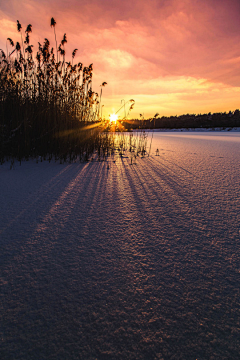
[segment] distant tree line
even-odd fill
[[[124,127],[128,130],[141,128],[142,129],[178,129],[182,128],[186,129],[205,128],[213,128],[217,127],[224,128],[240,127],[240,112],[238,109],[233,112],[231,111],[222,113],[194,114],[188,114],[177,116],[173,116],[167,117],[165,116],[143,120],[135,119],[124,121],[123,122]]]

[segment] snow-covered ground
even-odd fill
[[[16,163],[12,171],[8,162],[0,166],[0,198],[1,328],[0,359],[171,359],[239,359],[240,339],[239,295],[240,282],[240,133],[160,133],[153,134],[151,155],[137,161],[132,166],[129,157],[110,159],[106,162],[94,162],[70,164],[23,162],[21,166]],[[148,133],[150,145],[152,134]]]
[[[190,128],[166,129],[149,129],[146,131],[153,132],[240,132],[240,128],[238,127],[226,127],[228,128],[223,127],[220,127],[216,128]],[[140,130],[133,130],[133,132],[137,132]]]

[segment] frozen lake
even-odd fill
[[[240,133],[215,132],[207,133],[167,133],[154,133],[151,156],[137,160],[136,165],[131,165],[128,157],[109,160],[109,170],[106,162],[92,162],[81,164],[67,164],[26,162],[10,171],[8,163],[0,166],[0,204],[1,322],[0,333],[1,337],[0,358],[5,360],[58,359],[194,359],[239,359],[240,343]],[[157,148],[160,156],[155,156]]]

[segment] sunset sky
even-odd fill
[[[57,0],[0,0],[0,47],[6,52],[6,40],[9,36],[15,41],[20,41],[20,36],[16,28],[16,21],[19,20],[24,30],[28,24],[33,24],[31,42],[37,51],[37,41],[42,42],[44,38],[48,38],[54,47],[54,37],[53,30],[50,26],[50,20],[53,16],[57,23],[56,28],[58,43],[62,38],[64,33],[68,34],[66,52],[70,60],[73,49],[78,48],[76,62],[80,61],[86,66],[93,62],[93,90],[100,93],[100,84],[106,80],[107,85],[103,90],[103,112],[106,117],[121,106],[121,100],[135,99],[136,103],[130,117],[138,117],[141,112],[146,118],[151,117],[157,112],[162,116],[177,115],[189,113],[223,112],[240,108],[240,0],[120,0]]]

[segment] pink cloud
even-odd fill
[[[69,56],[74,48],[78,48],[76,61],[81,61],[86,65],[94,62],[94,85],[106,80],[109,84],[104,93],[111,103],[110,98],[118,94],[128,94],[130,89],[134,95],[160,94],[162,90],[170,95],[176,93],[175,88],[179,86],[179,79],[185,78],[184,88],[190,100],[193,90],[186,79],[201,79],[208,84],[213,84],[217,87],[226,86],[229,90],[240,85],[240,50],[238,45],[240,38],[240,25],[238,17],[240,6],[239,1],[231,0],[227,1],[223,0],[163,0],[136,1],[99,0],[79,1],[75,0],[63,1],[10,0],[1,5],[0,20],[0,47],[6,48],[6,37],[14,36],[13,29],[17,19],[25,26],[30,22],[33,26],[32,38],[36,50],[38,41],[42,41],[45,37],[49,38],[54,46],[53,32],[50,26],[50,19],[53,15],[57,22],[56,30],[59,42],[66,31],[68,40],[67,49]],[[210,106],[207,100],[208,94],[206,89],[206,106]],[[16,33],[15,38],[20,35]]]

